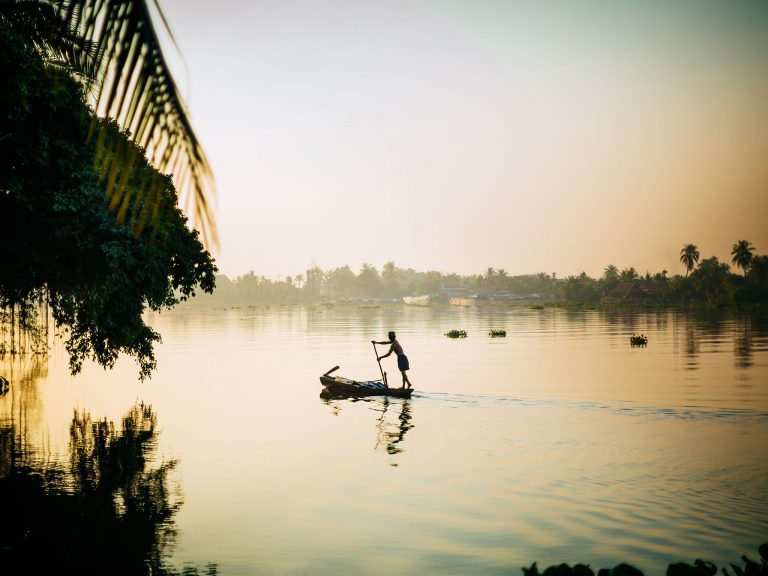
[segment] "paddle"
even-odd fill
[[[372,345],[373,345],[375,354],[377,358],[377,362],[379,366],[382,377],[382,379],[386,387],[388,388],[388,386],[386,378],[386,374],[383,370],[381,366],[376,347],[376,343],[375,341],[371,341]]]

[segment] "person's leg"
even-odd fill
[[[406,371],[402,371],[403,381],[403,387],[407,386],[406,385],[407,383],[408,388],[412,388],[412,385],[407,375]]]

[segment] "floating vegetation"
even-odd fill
[[[594,576],[596,571],[588,565],[578,564],[571,566],[565,563],[551,566],[540,572],[535,561],[530,568],[522,567],[523,576],[541,576],[546,575],[569,576]],[[692,565],[684,562],[669,564],[666,572],[667,576],[715,576],[719,570],[715,564],[697,558]],[[762,576],[766,574],[766,567],[768,567],[768,543],[764,543],[757,549],[761,557],[759,561],[752,560],[745,555],[740,556],[745,566],[730,563],[731,568],[736,576]],[[642,571],[626,563],[622,563],[612,568],[604,568],[596,570],[598,575],[611,576],[645,576]],[[726,576],[730,576],[729,569],[723,566],[722,573]]]
[[[465,330],[451,330],[447,332],[446,331],[445,335],[450,338],[466,338],[468,334]]]
[[[640,336],[634,335],[630,337],[630,343],[632,347],[643,347],[647,346],[648,339],[646,335],[641,334]]]
[[[489,332],[489,336],[493,338],[504,337],[506,337],[506,330],[501,329],[499,330],[490,330]]]
[[[536,310],[544,310],[544,306],[539,304],[531,306],[531,309]]]

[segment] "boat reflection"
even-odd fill
[[[403,451],[401,444],[404,441],[406,433],[413,427],[410,400],[407,399],[397,402],[394,407],[395,402],[390,400],[387,396],[379,403],[380,407],[371,408],[380,412],[380,416],[377,419],[377,438],[375,448],[377,450],[384,449],[390,454],[396,454]]]
[[[410,399],[391,398],[386,396],[355,398],[323,397],[321,394],[321,399],[331,410],[333,415],[339,415],[343,405],[342,400],[355,403],[366,403],[372,411],[378,413],[375,419],[376,438],[374,446],[374,451],[385,451],[389,454],[397,454],[403,451],[402,444],[408,431],[414,427],[411,401]]]

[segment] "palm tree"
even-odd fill
[[[746,278],[747,271],[753,259],[754,246],[748,241],[744,240],[740,240],[733,245],[731,253],[732,257],[732,263],[743,269],[744,275]]]
[[[700,255],[698,250],[696,246],[692,244],[685,245],[681,251],[680,260],[686,267],[686,277],[694,267],[698,263]]]
[[[157,18],[175,45],[174,39],[157,0],[0,0],[0,20],[26,38],[48,62],[63,66],[90,79],[85,86],[95,112],[91,135],[98,143],[94,165],[98,170],[112,209],[120,221],[130,203],[152,205],[147,200],[159,191],[163,174],[173,174],[174,184],[185,200],[186,210],[194,225],[200,229],[206,245],[214,246],[218,243],[213,213],[215,190],[210,166],[191,125],[188,112],[161,50],[152,13],[157,14]],[[108,124],[102,119],[112,119],[132,135],[133,140],[145,153],[159,173],[159,177],[131,189],[127,184],[130,174],[137,162],[137,147],[125,145],[122,139],[109,136]]]
[[[606,280],[614,280],[618,278],[619,273],[618,269],[615,265],[611,264],[604,269],[604,273],[603,278]]]
[[[619,278],[623,281],[630,281],[634,280],[638,277],[638,273],[634,267],[624,268],[620,273]]]

